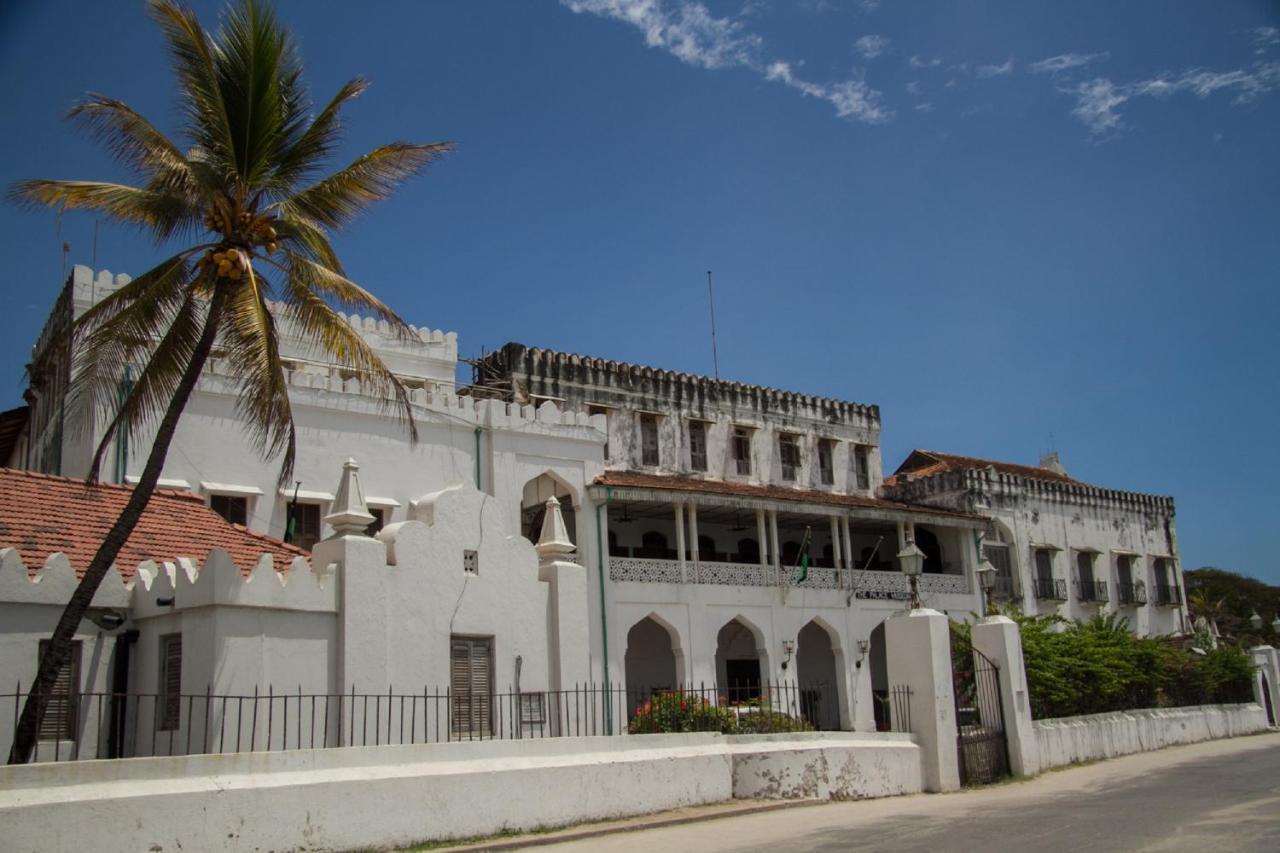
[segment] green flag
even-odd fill
[[[807,580],[809,571],[810,557],[811,527],[806,527],[806,531],[802,541],[797,561],[797,565],[799,569],[799,573],[795,580],[796,584],[800,584]]]

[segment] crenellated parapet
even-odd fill
[[[0,603],[45,605],[65,607],[79,583],[79,579],[67,556],[60,552],[50,553],[41,566],[28,567],[15,547],[0,548]],[[91,607],[125,608],[129,605],[135,581],[125,579],[114,566],[109,569],[93,598]]]
[[[189,557],[162,563],[147,561],[137,568],[137,581],[132,585],[130,602],[133,618],[140,619],[163,615],[174,611],[213,606],[241,607],[320,612],[334,612],[337,606],[335,584],[327,566],[318,566],[315,571],[304,557],[295,557],[287,573],[274,570],[271,556],[264,554],[249,573],[243,573],[223,550],[213,550],[202,565]]]
[[[988,501],[1006,499],[1031,499],[1080,507],[1124,510],[1174,516],[1175,508],[1172,497],[1105,488],[1079,482],[1045,479],[998,471],[992,468],[970,468],[919,476],[899,473],[892,485],[888,485],[881,491],[884,497],[910,503],[939,504],[950,505],[957,504],[970,497]]]

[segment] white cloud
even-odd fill
[[[932,112],[934,108],[933,104],[929,102],[926,102],[915,105],[914,109],[919,112],[926,113]]]
[[[894,114],[881,105],[881,93],[872,88],[860,79],[854,79],[825,84],[816,84],[796,77],[789,62],[775,61],[765,69],[765,78],[771,81],[779,82],[800,92],[806,96],[825,100],[835,107],[837,115],[858,120],[870,124],[880,124],[888,121]]]
[[[875,12],[880,7],[880,0],[859,0],[858,6],[865,12]]]
[[[909,65],[914,68],[918,68],[935,67],[941,64],[942,60],[937,57],[926,59],[918,55],[912,55],[909,60]]]
[[[881,55],[887,50],[890,41],[887,37],[872,34],[863,36],[858,39],[854,42],[855,49],[866,59],[872,59]]]
[[[1182,93],[1189,93],[1204,99],[1220,91],[1236,91],[1233,103],[1240,104],[1247,103],[1280,86],[1280,62],[1256,63],[1252,68],[1221,71],[1193,69],[1176,74],[1165,74],[1128,84],[1116,84],[1105,78],[1096,78],[1067,90],[1076,96],[1076,105],[1071,112],[1095,135],[1123,128],[1123,123],[1118,108],[1132,99],[1141,97],[1166,98]]]
[[[908,93],[913,95],[917,95],[921,94],[921,86],[919,81],[911,81],[906,84],[905,88]]]
[[[575,13],[588,13],[625,22],[642,31],[647,45],[665,50],[688,64],[710,69],[758,65],[762,39],[757,35],[747,32],[741,24],[729,18],[716,18],[701,2],[680,2],[672,12],[659,0],[561,0],[562,4]]]
[[[1280,28],[1268,26],[1264,26],[1253,29],[1253,40],[1255,47],[1255,54],[1262,55],[1272,48],[1280,45]]]
[[[870,124],[886,123],[894,114],[881,104],[882,94],[860,78],[821,84],[813,83],[796,76],[791,64],[780,61],[765,63],[762,58],[764,40],[733,18],[716,17],[698,0],[673,0],[672,4],[659,0],[561,0],[562,4],[575,13],[585,13],[624,22],[641,31],[648,46],[664,50],[691,65],[708,69],[740,67],[752,70],[771,81],[780,82],[806,96],[824,100],[834,107],[837,115]]]
[[[1010,75],[1014,71],[1015,65],[1013,58],[1010,58],[1002,64],[998,65],[980,65],[976,70],[976,76],[980,78],[987,78]]]
[[[1109,53],[1104,52],[1093,54],[1080,54],[1074,53],[1062,54],[1047,58],[1038,62],[1032,63],[1029,67],[1033,73],[1047,73],[1054,74],[1075,68],[1087,65],[1097,60],[1109,58]]]

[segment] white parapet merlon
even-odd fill
[[[920,608],[885,620],[889,688],[904,686],[910,689],[912,731],[920,747],[923,775],[923,790],[931,792],[953,791],[960,787],[957,747],[957,731],[950,648],[949,618],[935,610]]]
[[[1011,771],[1016,776],[1032,776],[1039,772],[1039,749],[1032,718],[1019,627],[1008,617],[997,615],[984,618],[972,627],[972,646],[988,658],[997,666],[1002,709]]]

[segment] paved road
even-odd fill
[[[862,802],[825,804],[601,837],[536,849],[572,851],[761,851],[920,851],[930,853],[960,853],[964,851],[1046,851],[1148,851],[1152,853],[1230,853],[1237,851],[1280,852],[1280,735],[1274,734],[1169,749],[1050,773],[1034,780],[945,795],[927,795]]]

